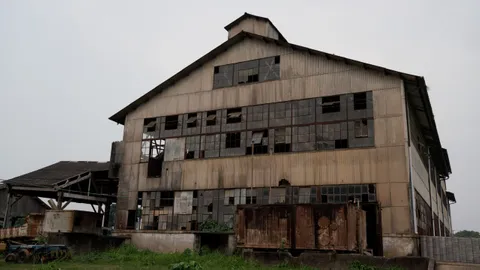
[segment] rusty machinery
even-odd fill
[[[37,263],[44,263],[50,261],[62,259],[67,259],[71,258],[71,253],[66,245],[58,245],[36,244],[25,244],[11,241],[7,241],[3,246],[4,249],[3,253],[5,254],[5,261],[8,263],[24,263],[28,262]],[[0,244],[0,249],[2,246]]]

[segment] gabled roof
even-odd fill
[[[40,169],[2,182],[2,184],[6,184],[16,186],[46,187],[52,187],[55,183],[85,172],[108,171],[109,167],[109,162],[74,161],[61,161],[51,165]]]
[[[273,28],[278,32],[280,41],[281,40],[282,41],[288,42],[287,41],[286,39],[281,33],[271,21],[271,20],[265,17],[263,17],[251,14],[245,12],[244,14],[223,28],[228,31],[232,28],[238,24],[242,21],[246,19],[250,18],[263,21],[270,23]]]
[[[124,124],[126,116],[145,103],[191,73],[244,39],[253,39],[268,43],[273,43],[277,45],[299,51],[306,52],[312,55],[316,55],[325,57],[330,60],[337,61],[375,71],[380,72],[385,75],[395,76],[403,80],[409,104],[414,108],[422,129],[423,134],[425,134],[427,145],[430,147],[434,163],[442,175],[447,176],[451,173],[450,165],[446,149],[442,148],[434,119],[432,107],[428,96],[427,89],[424,78],[422,77],[397,71],[328,53],[289,43],[283,40],[279,40],[247,32],[242,31],[180,71],[112,116],[109,119],[120,124]],[[249,14],[244,16],[254,16]]]

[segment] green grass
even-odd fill
[[[0,263],[0,269],[37,269],[41,270],[88,269],[106,269],[110,270],[125,269],[153,269],[166,270],[174,264],[178,263],[195,261],[201,266],[202,270],[215,269],[240,270],[247,269],[265,270],[270,269],[313,269],[306,267],[290,267],[284,264],[272,267],[263,266],[256,262],[246,261],[239,256],[227,256],[217,252],[206,252],[203,256],[190,251],[182,253],[161,254],[148,251],[139,250],[130,245],[125,245],[117,249],[99,253],[91,253],[80,256],[75,256],[72,260],[51,263],[42,265],[22,264],[7,264],[2,261]]]
[[[74,257],[70,260],[66,261],[57,261],[42,265],[24,264],[6,264],[1,257],[0,269],[11,269],[15,270],[24,269],[52,270],[89,269],[121,270],[126,269],[152,269],[165,270],[170,269],[174,265],[181,266],[191,264],[198,265],[198,268],[176,268],[174,269],[203,270],[217,269],[236,270],[244,270],[253,269],[257,270],[278,269],[291,269],[302,270],[315,269],[308,267],[296,267],[290,266],[285,263],[274,266],[265,266],[253,261],[247,261],[239,256],[229,256],[216,252],[201,251],[202,255],[188,250],[182,253],[161,254],[143,250],[139,250],[131,245],[124,245],[119,248],[110,250],[105,252],[96,252]],[[398,268],[377,268],[365,265],[356,262],[349,266],[349,270],[401,270]]]

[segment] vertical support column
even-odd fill
[[[57,195],[57,208],[58,210],[62,210],[63,193],[64,192],[58,192]]]
[[[108,227],[109,221],[110,215],[109,217],[110,211],[111,202],[109,201],[107,201],[107,203],[105,205],[104,218],[103,227]]]
[[[5,212],[3,224],[3,228],[7,228],[8,226],[8,219],[10,208],[10,203],[11,195],[9,191],[8,189],[8,191],[7,200]]]

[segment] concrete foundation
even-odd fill
[[[384,256],[388,258],[406,256],[415,256],[419,255],[419,244],[418,237],[411,235],[389,234],[383,234],[383,246]]]
[[[435,265],[434,260],[421,257],[403,257],[389,258],[369,256],[354,254],[343,254],[314,252],[305,252],[297,257],[293,257],[289,252],[254,252],[250,250],[244,250],[243,256],[247,259],[253,259],[267,265],[275,265],[286,262],[292,265],[317,267],[321,269],[335,270],[342,269],[346,270],[350,268],[350,265],[356,262],[366,265],[385,268],[392,267],[396,267],[407,270],[410,269],[415,270],[419,270],[423,269],[427,270],[434,269]]]

